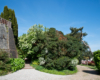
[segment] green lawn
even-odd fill
[[[84,66],[85,66],[95,70],[98,70],[96,66],[87,65],[81,64],[79,65]]]
[[[49,70],[39,65],[35,65],[31,64],[31,66],[37,70],[41,71],[42,72],[50,73],[50,74],[63,75],[68,75],[77,73],[77,69],[76,67],[74,71],[68,70],[64,70],[60,71],[56,70]]]

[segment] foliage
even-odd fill
[[[78,57],[78,56],[80,53],[80,49],[82,48],[80,42],[76,39],[72,37],[68,37],[67,39],[68,39],[66,47],[67,47],[67,56],[71,57],[70,58],[74,57]]]
[[[78,58],[79,60],[80,61],[84,59],[88,58],[89,59],[93,57],[93,56],[91,52],[92,51],[89,51],[87,46],[85,46],[82,42],[81,45],[82,43],[82,48],[81,53]],[[87,45],[89,44],[85,41],[85,42]],[[82,62],[80,62],[80,63],[81,63]]]
[[[60,32],[55,30],[54,28],[50,28],[47,34],[47,40],[48,44],[47,42],[48,45],[46,45],[47,50],[48,48],[48,53],[46,54],[42,53],[43,56],[41,57],[44,57],[45,61],[45,64],[43,65],[45,68],[52,69],[57,69],[59,70],[66,69],[74,64],[71,64],[71,59],[72,59],[78,56],[79,54],[79,50],[81,45],[80,44],[78,40],[72,37],[70,37],[66,39],[66,37],[62,35],[62,32],[60,35]],[[61,38],[63,39],[58,39]]]
[[[26,34],[23,34],[23,35],[19,37],[19,47],[21,51],[24,51],[20,54],[24,55],[21,57],[25,58],[27,56],[27,52],[28,54],[31,48],[32,43],[27,41],[28,38]]]
[[[12,71],[14,72],[18,70],[23,68],[25,65],[25,61],[23,59],[19,58],[10,58],[11,68]]]
[[[8,74],[6,73],[9,72],[11,67],[9,63],[9,56],[7,52],[0,49],[0,75]]]
[[[26,59],[25,58],[25,56],[23,51],[19,48],[17,48],[18,58]]]
[[[90,48],[85,45],[84,44],[82,41],[82,34],[84,38],[87,34],[86,32],[84,33],[82,33],[83,27],[79,28],[74,28],[72,27],[70,28],[71,32],[70,34],[64,35],[68,38],[72,37],[76,39],[78,39],[76,40],[80,43],[79,46],[80,49],[77,50],[78,49],[74,49],[78,51],[78,54],[79,52],[78,57],[79,63],[81,63],[81,61],[84,57],[83,56],[91,58],[93,56],[91,52],[88,50]],[[85,44],[89,44],[85,41],[84,40]],[[71,41],[71,40],[70,39],[70,41]],[[75,44],[76,46],[76,43]]]
[[[30,28],[27,34],[23,34],[23,35],[19,37],[19,45],[20,49],[24,52],[25,56],[25,57],[29,58],[33,58],[31,59],[34,60],[38,59],[39,61],[40,65],[41,65],[46,68],[49,69],[58,69],[56,70],[69,69],[74,70],[76,65],[72,66],[74,65],[70,62],[73,61],[71,60],[76,61],[72,59],[77,58],[78,58],[83,48],[82,49],[82,44],[80,40],[75,37],[74,38],[72,34],[70,34],[70,36],[65,37],[61,31],[57,31],[55,28],[51,28],[47,30],[47,28],[44,28],[43,25],[35,25],[33,26],[31,27],[33,28]],[[42,56],[42,60],[39,60],[41,58]]]
[[[98,70],[96,66],[88,65],[80,64],[81,66],[85,66],[95,70]]]
[[[94,61],[86,60],[82,60],[81,63],[82,64],[88,65],[95,66],[95,62]]]
[[[61,70],[66,69],[70,66],[68,65],[70,62],[70,58],[68,57],[63,56],[61,57],[56,60],[55,59],[54,65],[55,69]]]
[[[33,62],[32,60],[32,65],[39,65],[39,62],[35,60]]]
[[[7,6],[5,6],[3,12],[1,13],[1,17],[7,20],[9,20],[10,17],[12,24],[12,28],[15,40],[15,43],[18,48],[18,26],[17,21],[14,10],[10,9],[9,10]]]
[[[44,65],[45,63],[45,62],[44,58],[40,57],[39,56],[39,61],[40,65]]]
[[[63,75],[67,75],[74,74],[78,71],[76,67],[75,66],[75,70],[74,71],[68,70],[60,70],[60,71],[55,69],[49,70],[48,69],[44,67],[39,65],[35,65],[31,64],[31,66],[35,68],[35,69],[40,71],[43,72],[50,73],[50,74]]]
[[[23,34],[23,35],[19,37],[19,45],[20,49],[24,52],[25,57],[27,57],[37,59],[42,52],[41,50],[44,50],[44,43],[46,40],[45,41],[46,36],[45,38],[45,34],[43,30],[44,29],[45,29],[45,33],[47,30],[48,29],[43,27],[43,25],[34,25],[29,29],[27,34]]]
[[[99,71],[100,69],[100,50],[98,50],[94,52],[93,53],[95,64]]]
[[[95,65],[94,61],[88,61],[88,65],[95,66]]]
[[[75,70],[75,68],[78,63],[78,59],[74,58],[70,60],[72,61],[69,63],[68,69],[71,70]]]
[[[78,59],[75,58],[71,60],[71,63],[74,65],[72,66],[76,66],[78,63],[79,62]]]

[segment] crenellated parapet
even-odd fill
[[[11,22],[10,21],[0,17],[0,24],[4,24],[8,27],[11,28]]]

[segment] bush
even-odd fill
[[[77,61],[79,60],[75,58],[71,60],[72,65],[75,66],[77,65],[79,61]]]
[[[55,61],[54,65],[55,63],[55,69],[62,70],[63,69],[67,69],[68,67],[68,63],[69,65],[70,59],[67,57],[63,56],[61,57],[56,60]]]
[[[91,63],[92,66],[95,66],[95,63]]]
[[[40,65],[44,65],[45,63],[45,62],[44,58],[40,57],[39,60]]]
[[[95,65],[94,61],[88,61],[88,65],[90,65],[95,66]]]
[[[68,70],[62,70],[60,71],[55,69],[49,70],[48,69],[43,67],[44,66],[36,65],[31,64],[31,66],[35,68],[37,70],[48,73],[52,74],[61,75],[68,75],[73,74],[77,72],[77,69],[76,66],[74,71]]]
[[[95,64],[99,71],[100,69],[100,50],[98,50],[94,52],[93,53]]]
[[[38,66],[34,69],[39,70],[40,70],[45,68],[42,66]]]
[[[33,65],[38,65],[40,63],[36,60],[35,60],[33,61],[32,62]]]
[[[54,28],[50,28],[49,30],[45,28],[43,28],[43,25],[35,25],[30,29],[29,30],[27,34],[23,34],[20,38],[19,36],[19,42],[20,46],[19,44],[20,49],[24,52],[27,58],[30,58],[34,60],[37,59],[39,59],[39,64],[48,69],[57,69],[59,70],[66,69],[70,66],[72,67],[73,64],[71,64],[71,59],[75,58],[76,56],[77,58],[80,52],[81,43],[76,38],[72,37],[66,38],[63,34],[62,32],[58,31]]]
[[[91,65],[91,61],[88,61],[88,65]]]
[[[0,49],[0,75],[8,74],[6,73],[9,72],[11,67],[9,63],[9,57],[7,52]]]
[[[25,61],[23,59],[19,58],[12,58],[10,59],[11,63],[11,70],[14,72],[18,70],[23,68],[25,65]]]

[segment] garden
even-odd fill
[[[76,65],[79,64],[81,64],[81,61],[85,58],[86,60],[94,57],[94,63],[93,61],[91,62],[88,61],[88,65],[90,65],[94,67],[99,70],[100,70],[100,50],[93,52],[93,55],[90,50],[89,52],[89,47],[85,45],[86,43],[88,46],[88,44],[85,40],[85,44],[82,42],[82,35],[83,37],[87,35],[86,33],[82,33],[83,27],[79,28],[75,28],[71,27],[70,29],[71,31],[72,32],[64,36],[63,32],[59,31],[54,28],[49,28],[51,29],[44,27],[45,26],[38,24],[40,25],[34,25],[28,30],[27,34],[24,34],[18,38],[19,44],[18,42],[19,47],[17,47],[18,57],[19,58],[9,58],[8,53],[2,50],[0,50],[0,75],[4,75],[9,73],[10,72],[14,72],[23,68],[24,68],[25,64],[25,58],[29,59],[30,61],[30,65],[37,70],[48,73],[60,75],[67,75],[76,73],[77,71]],[[85,64],[87,65],[87,60]]]
[[[9,58],[9,54],[5,51],[0,49],[0,75],[5,75],[9,73],[11,73],[23,68],[25,64],[25,61],[23,59],[19,58]]]

